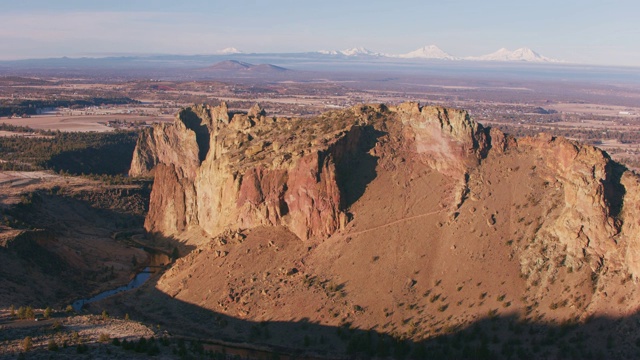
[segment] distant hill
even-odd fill
[[[277,73],[282,72],[289,71],[289,69],[270,64],[260,64],[256,65],[240,61],[234,60],[229,60],[225,61],[222,61],[201,70],[204,71],[213,71],[236,72],[268,73]]]
[[[439,48],[435,45],[428,45],[430,46],[425,46],[414,51],[396,56],[400,58],[415,59],[432,59],[453,60],[457,60],[459,59],[445,52]]]
[[[552,59],[545,56],[541,55],[534,51],[528,48],[521,48],[511,51],[505,48],[502,48],[491,54],[484,55],[479,57],[469,57],[465,59],[469,60],[490,61],[507,61],[514,62],[512,61],[523,62],[559,62],[558,60]]]
[[[362,47],[355,47],[350,49],[338,50],[321,50],[317,52],[318,54],[325,55],[337,56],[352,57],[379,57],[384,55],[370,50],[366,48]]]

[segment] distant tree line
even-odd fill
[[[506,133],[517,137],[534,136],[542,132],[550,134],[554,136],[559,136],[577,139],[583,142],[598,145],[604,140],[616,140],[623,144],[635,144],[640,143],[640,131],[634,130],[619,130],[597,129],[574,128],[560,127],[544,127],[500,124],[495,125],[495,127]]]
[[[91,98],[79,99],[33,100],[13,99],[6,99],[0,100],[0,116],[10,116],[14,114],[21,115],[33,115],[37,114],[39,109],[48,108],[54,108],[65,107],[75,109],[83,108],[91,106],[134,104],[140,103],[139,101],[126,97],[112,97],[108,98],[100,97],[89,97]]]
[[[0,137],[0,159],[5,160],[0,165],[1,170],[39,170],[50,169],[58,172],[78,175],[82,174],[115,175],[127,173],[131,163],[134,149],[138,136],[137,132],[116,131],[107,133],[55,132],[39,132],[48,135],[43,137]]]
[[[18,126],[5,123],[0,123],[0,130],[2,131],[6,131],[18,133],[32,133],[36,132],[35,130],[29,127],[25,126]]]

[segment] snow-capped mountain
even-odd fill
[[[404,54],[398,55],[396,56],[400,58],[415,59],[433,59],[454,60],[459,59],[445,52],[435,45],[428,45],[411,52]]]
[[[382,54],[374,52],[370,50],[363,47],[357,47],[343,50],[322,50],[317,52],[324,55],[340,55],[352,57],[353,56],[372,56],[376,57],[378,56],[382,56]]]
[[[543,56],[528,48],[521,48],[511,51],[505,48],[502,48],[493,53],[477,57],[469,57],[465,59],[469,60],[490,61],[499,61],[522,62],[558,62],[557,60],[553,59]]]
[[[407,59],[432,59],[458,61],[463,60],[497,62],[524,62],[539,63],[562,62],[562,61],[546,57],[528,48],[520,48],[513,51],[503,48],[493,53],[481,56],[471,57],[456,57],[447,53],[435,45],[428,45],[407,53],[396,55],[374,52],[363,47],[358,47],[342,50],[325,50],[317,51],[316,54],[341,57],[353,58],[381,57]]]
[[[218,51],[218,54],[225,55],[237,54],[241,54],[243,52],[233,47],[229,47]]]

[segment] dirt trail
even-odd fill
[[[447,209],[443,209],[413,216],[398,219],[388,223],[380,225],[367,229],[349,233],[344,235],[354,236],[352,235],[358,235],[376,230],[383,228],[403,222],[413,220],[419,218],[428,216],[433,215],[444,212]]]

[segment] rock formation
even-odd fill
[[[196,106],[181,110],[173,124],[156,125],[140,136],[129,175],[137,176],[155,173],[155,181],[145,227],[149,232],[164,236],[172,236],[196,227],[212,237],[229,228],[247,229],[262,225],[286,227],[303,240],[328,237],[346,226],[350,216],[348,207],[365,188],[367,179],[356,179],[363,174],[372,173],[379,159],[382,166],[397,167],[398,157],[413,167],[421,164],[451,178],[458,186],[456,200],[458,207],[466,195],[468,173],[491,153],[498,155],[508,152],[526,152],[543,160],[547,185],[563,191],[564,201],[558,204],[557,218],[546,221],[541,228],[547,236],[561,240],[571,255],[593,254],[593,267],[602,266],[607,257],[620,263],[618,239],[634,238],[623,231],[637,233],[637,228],[623,221],[634,209],[623,209],[625,190],[637,177],[611,160],[607,154],[596,148],[544,135],[517,141],[495,129],[487,129],[473,121],[465,111],[432,106],[421,107],[416,103],[405,103],[396,107],[376,106],[360,106],[310,119],[270,119],[257,103],[247,114],[230,114],[225,103],[218,106]],[[354,166],[367,159],[374,160],[369,169],[358,168],[365,173],[353,173]],[[624,176],[627,186],[619,183]],[[628,257],[636,253],[630,249]]]
[[[474,122],[465,111],[407,102],[397,106],[363,105],[304,119],[271,118],[257,105],[248,114],[230,113],[226,106],[196,106],[182,110],[172,125],[157,125],[140,136],[130,175],[156,174],[145,229],[156,235],[185,241],[197,249],[181,259],[157,282],[157,289],[171,298],[247,321],[281,321],[287,323],[301,318],[325,326],[350,325],[415,340],[428,339],[445,327],[467,326],[471,320],[508,313],[528,321],[587,322],[593,315],[624,316],[635,313],[638,294],[631,280],[640,278],[640,204],[640,178],[595,147],[545,135],[518,139]],[[235,337],[222,327],[214,334]]]
[[[347,216],[337,168],[349,163],[361,150],[360,141],[361,125],[345,122],[319,130],[319,121],[275,119],[267,118],[260,106],[254,106],[248,114],[234,114],[230,122],[225,105],[215,107],[201,106],[183,110],[173,124],[157,126],[142,134],[135,152],[130,174],[135,177],[155,172],[155,184],[151,195],[150,212],[145,225],[148,231],[170,236],[197,225],[212,236],[232,225],[247,228],[263,225],[285,225],[302,239],[318,236],[328,236],[345,225]]]

